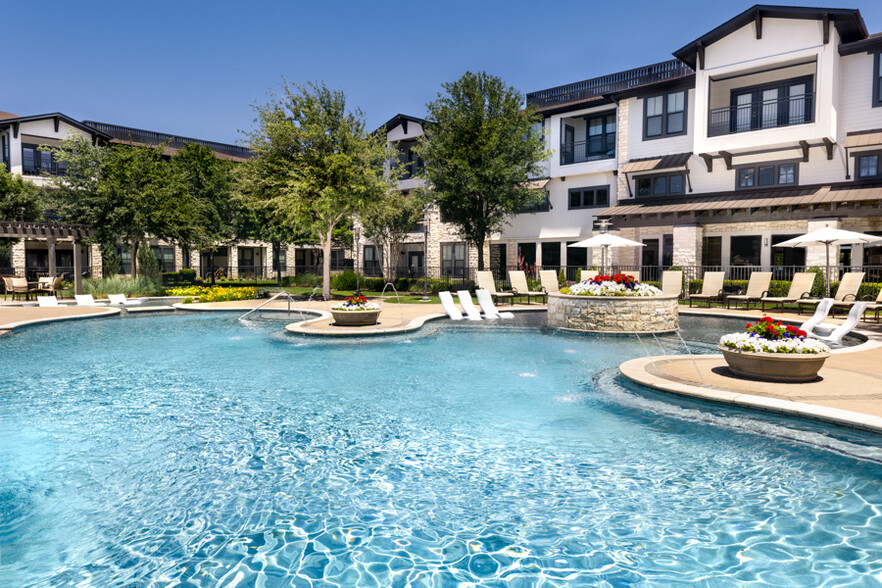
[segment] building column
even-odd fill
[[[89,257],[90,261],[90,275],[94,278],[103,278],[103,260],[100,248],[97,244],[92,244],[90,247]]]
[[[703,227],[696,225],[675,225],[673,228],[673,265],[683,268],[691,266],[701,266],[702,252]]]
[[[25,239],[20,239],[12,244],[11,253],[11,262],[16,275],[25,276],[26,263],[25,248]]]
[[[74,240],[73,245],[73,256],[74,290],[75,294],[79,295],[83,293],[82,288],[82,271],[81,248],[81,244],[78,240]],[[50,258],[54,253],[54,248],[50,248]],[[50,268],[54,268],[54,263],[50,263]]]
[[[238,246],[234,245],[230,245],[228,249],[228,262],[230,274],[229,278],[234,279],[238,278]]]
[[[175,243],[174,248],[174,271],[178,271],[181,269],[183,269],[184,263],[183,264],[184,258],[183,249],[179,243]]]

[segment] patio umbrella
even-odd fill
[[[605,274],[605,265],[607,257],[607,252],[610,247],[641,247],[645,244],[604,232],[584,240],[569,245],[569,247],[581,247],[585,248],[602,247],[602,253],[601,275]]]
[[[795,247],[805,247],[813,245],[825,245],[826,251],[826,296],[829,297],[830,293],[830,246],[846,245],[873,242],[882,240],[882,237],[827,227],[814,231],[777,244],[774,246]]]

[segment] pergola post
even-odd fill
[[[78,295],[82,294],[82,274],[81,251],[81,245],[80,241],[75,239],[73,242],[74,289],[74,293]]]
[[[49,277],[55,279],[57,269],[56,264],[56,244],[57,242],[55,238],[50,236],[47,240],[48,252],[48,269]]]

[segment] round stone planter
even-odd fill
[[[673,332],[679,329],[678,300],[675,295],[667,295],[643,297],[607,296],[582,296],[556,293],[548,294],[548,303],[547,322],[550,327],[583,332],[621,334],[639,334]]]
[[[347,327],[375,325],[378,321],[381,310],[378,309],[374,310],[346,311],[330,310],[334,318],[334,325]]]
[[[831,353],[807,354],[789,354],[743,351],[736,350],[719,345],[718,349],[722,352],[731,372],[739,376],[774,382],[807,382],[815,380],[819,371]]]

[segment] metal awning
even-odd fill
[[[543,179],[541,180],[534,180],[530,181],[525,184],[528,189],[538,190],[541,189],[545,189],[545,186],[549,183],[550,179]]]
[[[648,158],[634,159],[629,161],[623,168],[623,173],[629,173],[659,170],[677,168],[685,166],[692,154],[693,153],[681,153]]]
[[[862,147],[882,145],[882,131],[872,131],[868,132],[850,133],[849,132],[844,143],[844,147],[848,149]]]

